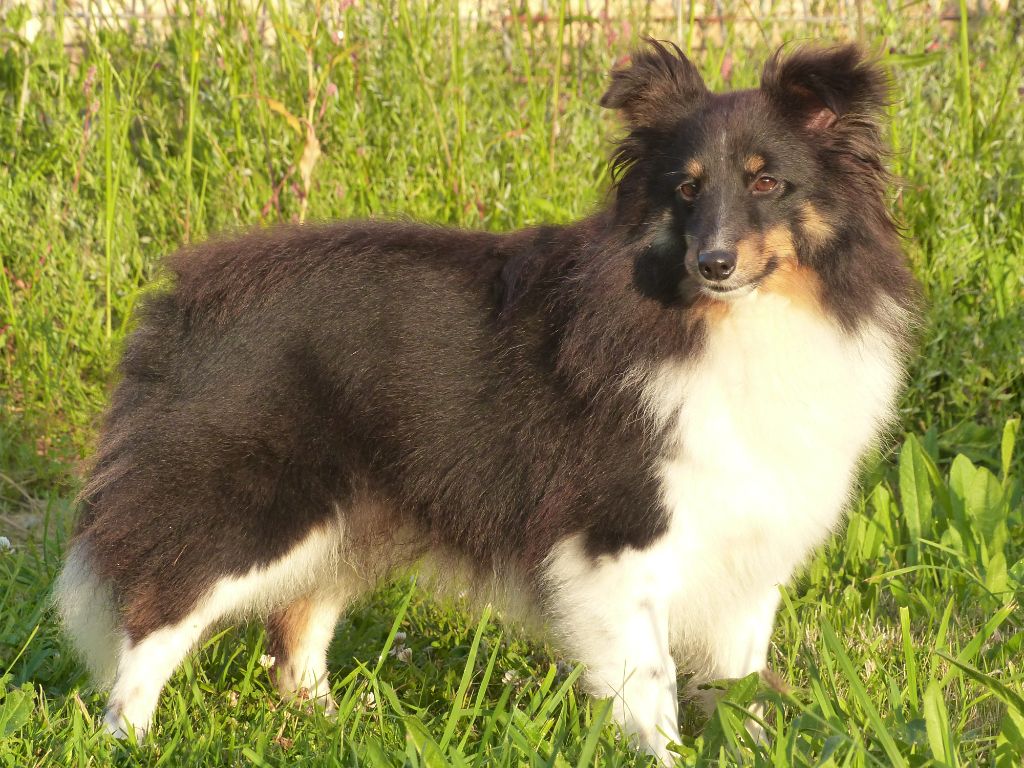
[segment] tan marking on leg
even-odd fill
[[[299,645],[304,635],[308,631],[312,610],[312,604],[309,599],[301,598],[291,603],[282,609],[272,612],[267,619],[266,626],[268,637],[268,653],[275,658],[275,668],[284,669],[284,663]]]
[[[326,658],[326,654],[343,602],[340,596],[314,594],[296,600],[271,614],[266,623],[269,641],[268,648],[273,659],[271,674],[276,687],[283,698],[301,701],[311,700],[329,713],[336,711],[336,704],[331,697]]]

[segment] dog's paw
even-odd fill
[[[148,729],[145,725],[132,726],[124,716],[119,707],[113,706],[109,706],[104,714],[103,723],[104,730],[116,739],[120,740],[124,740],[128,739],[130,733],[134,734],[136,742],[140,742],[144,739]]]

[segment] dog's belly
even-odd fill
[[[669,576],[676,640],[684,645],[700,644],[725,613],[744,612],[790,578],[794,570],[836,526],[849,493],[858,459],[890,416],[901,373],[892,341],[879,327],[866,327],[852,335],[817,313],[777,295],[755,293],[730,305],[728,314],[709,326],[706,349],[698,359],[660,370],[647,390],[651,411],[671,435],[670,448],[661,465],[663,497],[673,520],[665,542],[680,567]]]

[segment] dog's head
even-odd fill
[[[778,53],[766,63],[758,89],[721,94],[709,93],[695,67],[678,48],[651,41],[626,67],[615,71],[600,104],[620,111],[629,129],[613,157],[616,180],[615,221],[649,244],[637,264],[637,285],[664,300],[673,295],[729,300],[744,296],[768,280],[806,268],[820,271],[840,249],[837,244],[858,226],[869,232],[888,222],[884,201],[883,147],[877,117],[887,100],[886,74],[852,45]]]

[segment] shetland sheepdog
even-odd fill
[[[604,208],[580,222],[499,234],[403,223],[348,222],[278,228],[188,248],[170,257],[171,287],[149,295],[126,346],[55,599],[64,624],[99,684],[110,688],[104,724],[115,735],[146,732],[165,682],[191,650],[217,625],[254,616],[264,620],[279,692],[333,706],[324,653],[348,604],[395,574],[415,568],[502,604],[583,665],[589,693],[614,699],[613,716],[637,744],[665,761],[678,734],[677,676],[686,675],[695,696],[714,706],[704,681],[743,676],[765,668],[780,587],[839,524],[861,457],[894,415],[918,294],[887,206],[881,116],[888,92],[886,73],[854,46],[796,49],[769,59],[756,89],[713,94],[678,47],[652,41],[612,74],[601,105],[619,111],[627,130],[611,157],[613,186]]]

